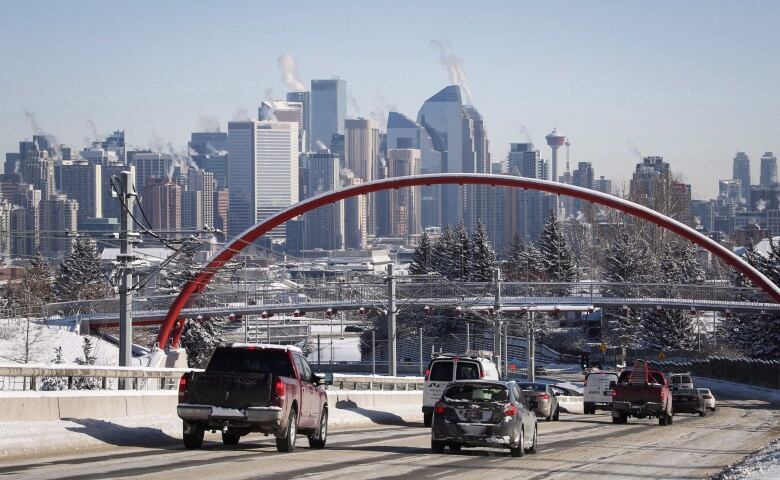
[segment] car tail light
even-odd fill
[[[430,369],[426,369],[424,372],[425,381],[429,381],[430,375]]]
[[[714,398],[710,395],[704,395],[703,398],[706,399],[711,399]]]
[[[184,403],[186,398],[187,384],[187,379],[186,375],[185,375],[180,378],[178,392],[178,402],[180,403]]]
[[[548,400],[549,398],[549,394],[545,393],[539,397],[543,400]]]
[[[507,404],[504,409],[503,414],[506,416],[515,416],[517,413],[517,409],[515,405],[511,404]]]
[[[434,413],[440,415],[445,413],[446,405],[440,402],[436,404],[434,408]]]
[[[274,385],[274,392],[276,397],[281,400],[282,399],[286,396],[286,385],[281,379],[277,379]]]

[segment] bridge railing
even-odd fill
[[[0,369],[0,398],[3,392],[16,391],[112,390],[118,389],[119,379],[128,379],[131,390],[177,390],[180,377],[190,371],[202,372],[202,369],[187,369],[103,366],[68,366],[44,364],[1,364]],[[362,390],[417,390],[422,388],[422,377],[394,377],[367,375],[347,375],[335,374],[333,384],[327,389]]]

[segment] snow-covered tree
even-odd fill
[[[100,256],[93,241],[81,238],[77,238],[73,243],[71,254],[66,256],[60,267],[53,286],[54,297],[59,301],[67,301],[90,300],[104,298],[110,294],[110,287],[101,270]]]
[[[556,282],[573,282],[576,278],[575,264],[572,252],[563,234],[563,229],[561,224],[556,218],[553,212],[551,212],[544,226],[543,230],[537,243],[537,247],[540,253],[542,268],[547,281]]]
[[[431,270],[433,250],[433,246],[426,231],[421,236],[413,254],[412,262],[409,268],[409,273],[413,275],[423,275],[429,273]]]
[[[510,248],[506,256],[505,268],[506,272],[506,278],[511,281],[526,282],[532,282],[539,281],[542,276],[542,263],[541,254],[533,243],[526,242],[521,239],[520,235],[516,233],[513,238]]]
[[[211,322],[199,322],[195,320],[187,320],[182,335],[180,343],[187,353],[188,366],[194,368],[205,368],[215,348],[224,341],[219,334],[214,328]]]
[[[77,358],[75,361],[78,365],[87,366],[96,364],[97,358],[94,353],[94,347],[91,337],[85,336],[83,340],[82,348],[83,356]],[[73,379],[73,388],[77,390],[95,390],[100,388],[100,383],[98,379],[93,377],[77,377]]]
[[[53,277],[48,263],[37,249],[27,268],[23,272],[20,279],[12,284],[9,289],[9,306],[17,310],[22,314],[38,315],[42,306],[53,301],[52,288]]]
[[[55,391],[64,390],[67,386],[67,382],[65,378],[61,377],[44,377],[41,381],[40,389],[44,391]],[[63,356],[62,347],[60,346],[55,348],[55,357],[52,361],[52,364],[58,365],[64,363]]]
[[[454,233],[453,254],[453,258],[456,267],[451,280],[455,280],[464,281],[469,279],[469,269],[472,251],[471,246],[471,240],[463,222],[461,221],[453,232]]]
[[[472,233],[470,242],[471,246],[471,252],[469,266],[469,277],[471,281],[484,282],[488,282],[492,280],[493,271],[497,265],[495,253],[489,241],[485,227],[481,222],[477,222],[475,231]]]
[[[448,225],[443,228],[441,235],[434,242],[431,254],[431,271],[436,272],[447,278],[453,278],[457,269],[454,259],[455,246],[454,245],[455,240],[453,231]]]
[[[200,270],[200,266],[194,257],[195,251],[187,249],[178,255],[159,272],[157,279],[157,293],[164,295],[174,295],[179,293],[186,282],[195,277]]]

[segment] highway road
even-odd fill
[[[186,451],[176,442],[150,447],[108,447],[102,450],[41,458],[19,458],[10,463],[0,462],[0,476],[5,480],[15,479],[160,478],[161,472],[166,479],[317,478],[364,479],[377,478],[468,478],[498,479],[531,478],[705,478],[780,435],[780,411],[761,401],[722,400],[717,412],[706,417],[678,415],[671,427],[659,427],[656,421],[631,419],[627,425],[613,425],[607,412],[592,416],[563,414],[560,422],[540,422],[539,453],[511,459],[507,451],[464,449],[460,453],[430,454],[429,432],[420,425],[375,426],[367,429],[332,431],[325,450],[310,450],[304,437],[298,439],[299,448],[292,454],[277,454],[272,437],[255,436],[244,437],[238,447],[224,447],[215,435],[209,435],[202,451]]]

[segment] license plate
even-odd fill
[[[480,421],[482,418],[482,414],[481,410],[467,410],[465,416],[467,420],[472,421]]]
[[[216,417],[229,418],[244,418],[244,416],[239,410],[220,407],[212,407],[211,415]]]

